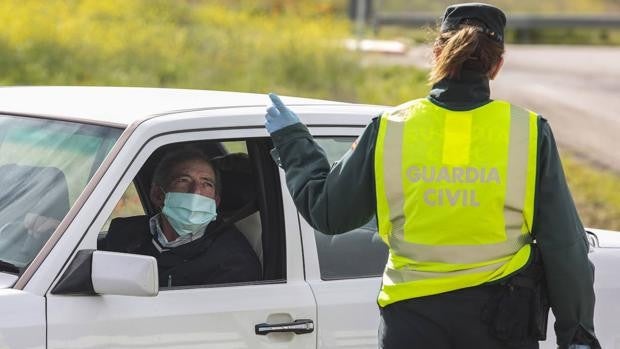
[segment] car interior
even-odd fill
[[[15,266],[17,271],[21,271],[34,257],[58,225],[69,209],[69,198],[67,181],[63,172],[55,167],[21,165],[12,163],[0,166],[0,187],[5,188],[0,194],[0,253],[0,259]]]
[[[258,256],[263,268],[263,280],[276,281],[285,279],[286,272],[284,240],[284,227],[278,169],[268,153],[272,146],[270,140],[259,139],[257,140],[205,141],[172,144],[159,148],[152,154],[134,179],[134,184],[145,213],[150,217],[158,213],[149,200],[149,195],[154,169],[165,154],[178,148],[190,146],[202,150],[211,160],[219,173],[221,202],[218,206],[218,215],[228,224],[234,224],[244,235]],[[99,234],[98,250],[105,246],[105,234]]]
[[[320,266],[321,278],[324,280],[333,280],[353,278],[376,277],[382,275],[383,271],[388,255],[388,251],[387,247],[381,240],[378,234],[376,218],[374,216],[369,222],[362,226],[342,234],[334,235],[327,235],[315,230],[315,237]]]

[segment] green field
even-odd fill
[[[611,171],[607,169],[602,169],[590,164],[588,161],[567,153],[562,154],[564,168],[568,182],[581,217],[585,225],[589,227],[616,230],[620,231],[620,174]]]
[[[425,95],[428,88],[425,84],[426,72],[407,67],[363,65],[360,54],[343,49],[343,40],[351,36],[352,28],[345,15],[347,1],[295,0],[178,0],[96,0],[2,0],[0,4],[0,19],[4,26],[0,34],[0,85],[87,85],[154,86],[245,91],[262,93],[272,91],[282,94],[391,105]],[[620,203],[612,193],[620,193],[620,176],[600,171],[577,159],[566,162],[567,174],[585,224],[596,227],[620,229]],[[596,11],[618,8],[618,1],[562,1],[583,6],[590,3]],[[549,3],[529,1],[543,8]]]

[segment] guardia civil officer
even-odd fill
[[[286,174],[288,187],[300,212],[313,227],[327,234],[342,233],[363,225],[376,213],[380,237],[389,247],[389,255],[378,300],[381,316],[379,338],[380,348],[538,348],[538,340],[544,338],[546,314],[545,303],[548,298],[556,319],[555,331],[559,348],[599,348],[593,325],[594,299],[592,266],[587,257],[588,247],[584,231],[567,186],[550,126],[542,116],[507,102],[490,99],[489,80],[495,77],[503,64],[505,15],[500,9],[486,4],[468,3],[448,7],[443,17],[439,34],[433,46],[434,62],[430,75],[432,89],[426,98],[416,99],[389,110],[371,122],[349,152],[332,167],[303,124],[275,95],[270,95],[273,105],[267,109],[266,126],[274,141],[275,151]]]

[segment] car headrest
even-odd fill
[[[231,153],[211,159],[213,164],[217,169],[219,173],[220,189],[220,203],[218,207],[219,214],[224,217],[228,217],[234,214],[238,211],[253,205],[254,211],[258,210],[256,202],[257,193],[256,182],[248,155],[244,153]]]
[[[64,173],[57,168],[11,164],[0,166],[0,213],[6,217],[23,217],[27,212],[61,221],[69,210],[69,203],[67,182]]]

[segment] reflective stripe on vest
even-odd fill
[[[379,233],[390,248],[390,254],[378,303],[383,306],[400,300],[434,294],[477,285],[503,278],[524,266],[529,258],[532,227],[537,153],[537,114],[501,101],[495,101],[473,110],[465,111],[452,111],[436,106],[425,98],[405,104],[382,116],[375,151],[375,171]]]

